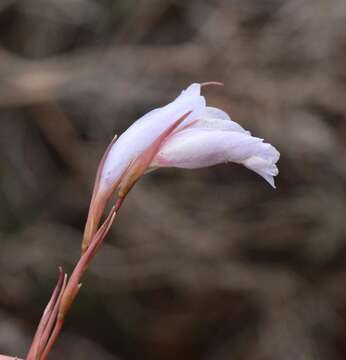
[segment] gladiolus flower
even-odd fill
[[[278,173],[277,162],[280,156],[279,152],[271,145],[258,138],[253,136],[230,118],[224,111],[213,107],[206,106],[205,98],[200,94],[201,84],[194,83],[181,93],[174,101],[163,107],[151,111],[136,121],[117,139],[110,144],[100,164],[96,179],[84,235],[83,248],[87,248],[93,235],[96,231],[107,203],[111,196],[117,191],[118,198],[122,199],[136,182],[144,173],[160,167],[176,167],[190,169],[206,167],[222,163],[232,162],[241,164],[257,173],[274,187],[274,178]]]

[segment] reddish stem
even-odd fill
[[[59,306],[63,295],[66,288],[67,280],[67,274],[64,274],[63,284],[62,284],[60,293],[59,294],[58,298],[55,304],[51,315],[44,332],[42,335],[40,345],[39,344],[38,354],[37,358],[41,358],[41,355],[44,354],[45,350],[49,343],[49,341],[51,337],[52,329],[54,329],[54,327],[57,317]]]
[[[67,284],[57,302],[58,306],[55,310],[55,317],[56,319],[54,327],[51,333],[47,344],[44,349],[42,355],[38,358],[41,360],[46,360],[48,355],[52,349],[62,329],[66,315],[72,305],[73,302],[76,297],[81,286],[80,280],[86,271],[98,248],[101,244],[107,234],[116,214],[116,208],[113,207],[104,223],[99,229],[93,238],[89,247],[79,260],[72,273]],[[117,207],[119,210],[121,203]]]
[[[33,341],[26,358],[27,360],[36,359],[39,354],[39,348],[42,341],[42,337],[44,333],[48,323],[51,319],[55,320],[52,316],[53,309],[57,302],[59,295],[61,292],[63,281],[64,276],[63,272],[61,268],[59,268],[59,276],[57,284],[53,292],[49,302],[46,307],[44,311],[36,331]]]

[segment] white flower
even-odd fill
[[[181,93],[174,101],[163,107],[151,111],[136,121],[115,141],[109,146],[100,165],[96,180],[85,232],[85,247],[89,242],[91,237],[95,232],[109,197],[116,191],[122,199],[140,176],[153,169],[161,167],[199,168],[229,162],[235,162],[243,165],[259,174],[274,187],[274,178],[278,173],[277,162],[280,156],[279,152],[270,144],[264,143],[262,139],[254,137],[235,122],[222,110],[206,106],[205,98],[200,94],[201,84],[194,83]]]

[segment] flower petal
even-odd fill
[[[192,110],[192,112],[184,121],[180,126],[185,126],[194,119],[200,118],[205,111],[205,101],[204,97],[200,95],[200,84],[192,84],[185,90],[171,103],[163,107],[154,110],[145,115],[132,124],[118,139],[109,152],[102,171],[100,187],[101,191],[108,188],[110,184],[116,182],[126,169],[131,161],[135,158],[154,142],[157,137],[167,128],[186,113]]]
[[[241,127],[239,124],[231,120],[231,119],[227,113],[217,108],[211,107],[206,107],[205,112],[202,117],[195,122],[191,127],[195,128],[206,129],[216,129],[221,130],[241,132],[243,133],[250,134],[250,132]]]
[[[153,167],[164,167],[199,168],[214,165],[225,162],[233,162],[242,164],[262,176],[274,187],[273,176],[277,175],[278,171],[275,165],[279,158],[279,153],[272,145],[264,143],[262,139],[254,137],[244,132],[227,131],[208,129],[189,128],[174,135],[167,140],[158,153],[151,165]]]
[[[215,107],[207,106],[206,109],[205,114],[206,112],[207,117],[209,117],[217,119],[221,119],[229,121],[231,121],[231,119],[229,115],[224,111],[220,109]]]

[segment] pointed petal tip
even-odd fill
[[[272,175],[270,175],[263,173],[258,172],[258,174],[264,178],[264,180],[266,180],[271,186],[275,191],[277,188],[275,182],[274,176]]]
[[[269,183],[272,187],[275,191],[277,188],[277,186],[276,186],[274,178],[272,177],[271,181]]]

